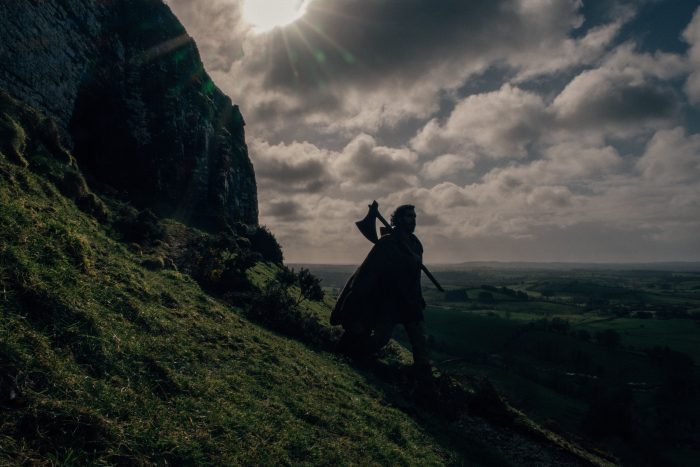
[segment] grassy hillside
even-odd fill
[[[239,311],[209,298],[188,276],[173,270],[151,271],[142,266],[143,259],[107,235],[103,226],[60,193],[52,183],[4,157],[0,161],[0,310],[0,370],[3,409],[0,413],[0,463],[36,460],[54,462],[134,462],[288,463],[300,461],[370,463],[390,460],[431,464],[449,461],[453,456],[401,411],[381,405],[383,395],[349,367],[331,356],[310,351],[304,345],[264,330],[241,318]]]
[[[498,465],[545,462],[606,463],[543,430],[507,407],[489,387],[473,392],[443,377],[442,396],[451,396],[453,405],[423,407],[412,402],[406,352],[397,347],[374,366],[358,367],[324,350],[336,332],[325,327],[330,302],[308,303],[296,308],[298,332],[288,332],[263,313],[290,311],[264,308],[278,267],[261,262],[248,264],[245,281],[230,266],[251,260],[245,239],[223,239],[192,230],[174,221],[134,224],[134,210],[125,204],[96,196],[90,191],[72,157],[60,144],[49,120],[4,96],[0,96],[0,408],[0,464],[282,464],[386,464],[419,465],[455,464]],[[160,239],[149,238],[135,227],[159,228]],[[249,284],[240,290],[225,290],[224,279]],[[303,339],[313,333],[321,334],[326,344]],[[255,322],[269,324],[275,332]]]

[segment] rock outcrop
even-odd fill
[[[108,190],[140,207],[149,207],[164,216],[171,216],[212,230],[233,222],[257,224],[257,198],[254,171],[248,156],[244,136],[244,121],[238,109],[213,83],[203,68],[195,43],[162,0],[27,0],[4,2],[0,6],[0,89],[55,118],[65,141],[90,181],[99,190]]]

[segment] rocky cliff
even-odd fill
[[[24,0],[3,2],[0,6],[0,89],[55,118],[67,145],[95,188],[108,191],[141,207],[149,207],[164,216],[172,216],[197,225],[214,229],[231,222],[257,223],[257,199],[254,172],[248,156],[244,136],[244,122],[239,110],[213,83],[203,68],[195,43],[162,0]]]

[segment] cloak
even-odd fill
[[[336,325],[340,324],[347,328],[358,322],[366,329],[370,329],[378,322],[406,323],[422,321],[425,304],[421,289],[421,269],[423,248],[416,235],[410,234],[402,241],[398,232],[393,231],[379,239],[363,262],[350,278],[342,290],[331,315],[331,324]]]

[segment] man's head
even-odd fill
[[[416,226],[416,218],[415,207],[412,205],[401,205],[392,214],[390,218],[391,225],[395,227],[396,229],[404,231],[408,233],[413,233]]]

